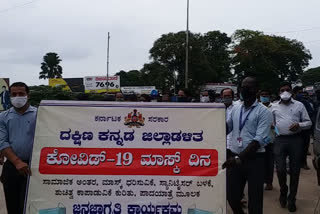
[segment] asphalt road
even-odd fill
[[[297,204],[297,214],[320,214],[320,208],[315,212],[320,195],[320,188],[317,183],[316,173],[312,166],[311,161],[312,156],[308,156],[309,165],[311,170],[302,170],[300,179],[299,192],[298,191],[296,206]],[[265,191],[264,198],[264,214],[285,214],[289,213],[289,211],[280,207],[278,200],[279,194],[279,188],[277,178],[275,174],[274,181],[274,189],[271,191]],[[5,204],[2,185],[0,185],[0,214],[7,214]],[[232,212],[229,208],[228,213],[231,214]],[[0,171],[2,168],[0,165]]]

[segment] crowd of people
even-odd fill
[[[191,98],[187,90],[179,90],[177,96],[172,96],[168,93],[163,92],[161,96],[137,95],[133,94],[125,95],[120,92],[106,97],[106,101],[155,102],[197,102],[208,103],[218,99],[225,105],[226,113],[227,140],[226,144],[227,152],[227,158],[221,167],[227,170],[227,199],[231,208],[235,214],[243,214],[244,185],[248,184],[248,210],[250,214],[258,214],[263,213],[263,198],[264,190],[269,191],[273,189],[274,171],[275,166],[280,187],[279,202],[282,208],[287,208],[291,212],[296,212],[296,197],[298,189],[300,172],[301,168],[306,170],[310,169],[307,163],[308,150],[317,107],[317,104],[313,103],[301,87],[292,88],[291,84],[287,82],[282,83],[279,89],[278,96],[272,96],[268,89],[260,89],[257,80],[252,77],[247,77],[242,82],[237,94],[239,99],[235,101],[235,93],[230,87],[222,90],[219,96],[208,91],[203,91],[198,98]],[[27,182],[27,176],[31,174],[29,163],[33,141],[37,109],[29,104],[29,88],[24,82],[16,82],[10,86],[9,91],[12,107],[0,114],[0,164],[4,164],[0,180],[3,184],[8,214],[23,213],[25,193]],[[287,181],[288,174],[291,178],[288,186]]]

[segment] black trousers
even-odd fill
[[[26,189],[27,181],[27,177],[21,176],[18,172],[13,164],[7,160],[4,164],[1,177],[1,182],[3,183],[3,187],[5,196],[5,198],[8,214],[22,214],[24,209],[24,205]]]
[[[263,214],[263,196],[264,174],[264,167],[265,157],[264,153],[257,153],[255,157],[245,162],[238,166],[231,168],[227,170],[227,199],[231,208],[235,214],[244,214],[241,203],[241,200],[243,196],[243,192],[247,181],[248,183],[248,206],[249,214]]]
[[[265,148],[265,178],[264,180],[266,184],[271,184],[273,183],[274,171],[274,154],[273,147],[274,147],[273,143],[269,143]]]
[[[300,172],[301,164],[301,160],[303,153],[303,138],[301,134],[295,134],[297,135],[286,136],[282,136],[276,137],[274,145],[274,150],[275,158],[277,173],[278,178],[280,187],[280,192],[282,197],[288,197],[288,202],[295,202],[298,188]],[[288,156],[289,158],[290,184],[290,192],[288,196],[287,176],[286,165],[286,160]]]
[[[311,130],[306,130],[301,132],[303,140],[303,147],[302,162],[302,166],[307,165],[307,157],[308,151],[310,144],[310,142]]]

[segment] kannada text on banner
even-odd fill
[[[122,213],[135,214],[167,213],[176,214],[209,213],[221,214],[226,212],[226,180],[225,171],[220,168],[225,156],[225,114],[223,106],[215,104],[204,104],[130,103],[45,101],[39,106],[31,166],[32,174],[29,180],[26,208],[26,213],[44,213],[49,211],[53,213],[96,214],[118,214]]]

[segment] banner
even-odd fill
[[[32,175],[29,179],[29,183],[25,213],[112,214],[182,214],[202,213],[207,214],[221,214],[226,213],[226,172],[221,169],[221,165],[226,158],[225,113],[224,106],[219,104],[193,104],[90,102],[60,101],[43,101],[38,110],[37,121],[31,165]]]
[[[84,78],[85,92],[86,93],[103,93],[107,92],[107,86],[108,88],[108,92],[114,93],[119,92],[120,92],[120,76],[110,76],[107,82],[107,77],[105,76],[87,76]]]
[[[145,94],[150,95],[153,90],[156,90],[156,87],[154,86],[132,86],[128,87],[121,87],[121,92],[124,94]]]
[[[49,79],[49,86],[54,87],[56,87],[63,86],[63,90],[67,91],[78,92],[84,92],[84,89],[83,78],[58,78],[54,79]]]
[[[11,105],[10,99],[9,88],[10,85],[9,78],[0,78],[0,103],[1,101],[0,107],[0,111],[3,111],[9,109]]]

